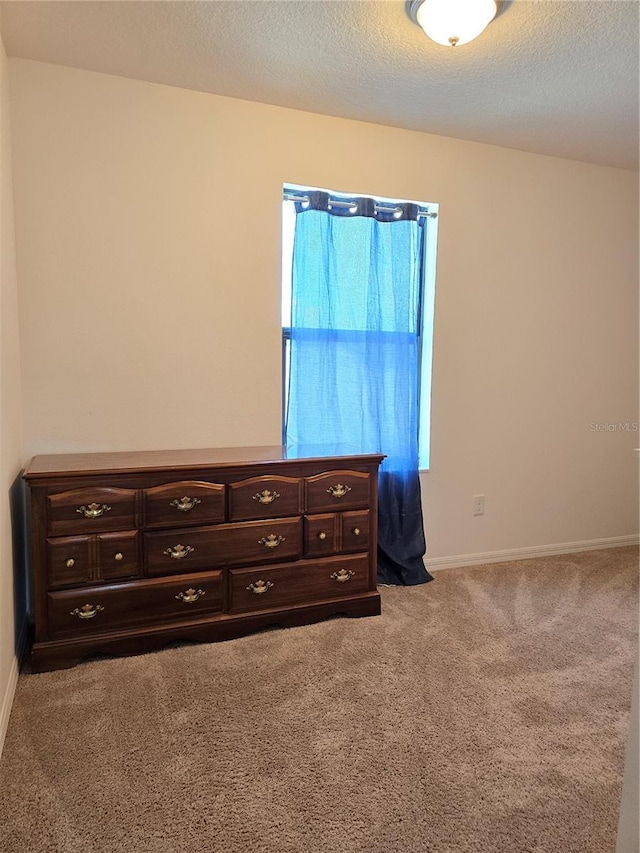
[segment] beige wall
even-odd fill
[[[637,174],[429,135],[327,117],[22,60],[11,60],[12,106],[26,453],[278,443],[280,432],[280,200],[283,181],[439,203],[440,207],[432,418],[432,470],[422,476],[430,558],[629,536],[637,532],[637,467],[630,451],[640,443],[638,432],[593,431],[589,425],[638,421]],[[486,495],[486,515],[473,518],[472,495]]]
[[[11,160],[8,64],[3,45],[0,40],[0,752],[3,743],[17,676],[16,642],[23,626],[16,627],[14,615],[14,600],[18,605],[15,609],[24,611],[18,604],[24,598],[20,589],[14,597],[14,563],[12,543],[14,538],[11,520],[11,506],[19,503],[19,488],[14,485],[22,466],[22,449],[18,322]],[[20,542],[20,532],[15,531],[16,544]],[[15,587],[22,587],[19,581]]]

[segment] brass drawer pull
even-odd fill
[[[351,570],[341,569],[338,571],[333,573],[330,577],[340,583],[348,582],[355,574],[355,572]]]
[[[344,485],[339,483],[334,486],[331,486],[325,491],[335,498],[341,498],[345,496],[351,489],[348,485]]]
[[[285,541],[286,537],[278,535],[271,534],[266,537],[264,537],[258,541],[259,544],[263,544],[266,548],[271,549],[278,547],[281,542]]]
[[[183,498],[171,500],[170,505],[174,507],[179,511],[183,512],[187,512],[193,509],[197,505],[201,503],[201,500],[197,498],[191,498],[186,496],[181,497]]]
[[[171,558],[180,560],[187,556],[195,550],[192,546],[184,546],[179,544],[172,548],[169,548],[163,551],[163,554]]]
[[[270,581],[259,580],[254,583],[249,584],[246,588],[247,590],[252,592],[255,594],[263,594],[267,592],[274,584]]]
[[[252,500],[257,501],[261,504],[266,505],[271,503],[281,496],[275,491],[272,492],[266,489],[261,492],[254,495]]]
[[[321,540],[322,540],[326,539],[327,535],[326,532],[323,531],[318,534],[318,538]]]
[[[119,562],[123,560],[124,558],[122,553],[120,552],[118,552],[114,555],[114,559]]]
[[[75,560],[72,558],[70,558],[66,560],[66,567],[68,568],[72,568],[75,564]]]
[[[357,527],[356,526],[353,530],[353,535],[355,536],[359,536],[361,532],[359,528]]]
[[[181,592],[175,596],[176,599],[184,602],[182,603],[188,604],[196,602],[198,599],[206,594],[204,590],[200,589],[189,588],[185,592]]]
[[[70,612],[70,615],[79,617],[80,619],[87,620],[95,617],[97,613],[103,611],[104,607],[98,604],[97,605],[85,604],[81,608],[77,608]]]
[[[87,506],[82,506],[75,510],[77,513],[82,514],[85,518],[94,519],[99,517],[113,508],[105,504],[91,503]]]

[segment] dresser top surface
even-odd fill
[[[266,446],[169,450],[130,451],[66,454],[38,455],[33,458],[23,474],[26,480],[66,474],[115,473],[129,471],[195,469],[212,466],[219,467],[230,467],[257,464],[279,464],[307,460],[331,459],[332,463],[357,459],[362,462],[380,463],[385,455],[378,453],[365,454],[346,452],[344,448],[317,448],[311,449],[289,448],[280,445]]]

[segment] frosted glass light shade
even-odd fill
[[[416,19],[429,38],[441,45],[450,46],[462,45],[471,41],[481,34],[497,13],[497,5],[495,0],[425,0],[416,11]]]

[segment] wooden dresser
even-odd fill
[[[35,637],[30,661],[35,672],[72,666],[88,654],[137,654],[176,640],[216,641],[235,637],[272,625],[292,626],[315,622],[332,615],[364,616],[380,614],[380,599],[376,586],[377,474],[382,454],[288,458],[281,447],[246,448],[36,456],[23,475],[30,489],[31,565]]]

